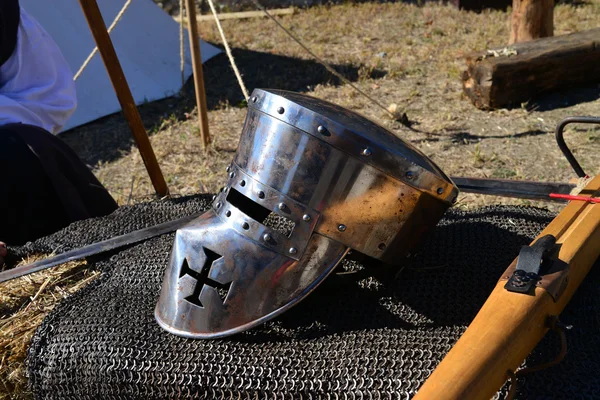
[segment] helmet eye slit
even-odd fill
[[[256,203],[232,187],[227,195],[226,201],[254,220],[265,226],[266,226],[283,235],[290,238],[293,232],[296,223],[290,219],[275,213],[260,204]]]

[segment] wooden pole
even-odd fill
[[[157,195],[163,197],[169,194],[168,188],[138,111],[132,95],[106,27],[104,20],[97,4],[96,0],[79,0],[82,9],[114,89],[143,160]]]
[[[209,130],[207,111],[207,106],[201,55],[200,44],[198,33],[196,15],[196,9],[194,0],[186,0],[186,6],[188,17],[188,30],[190,42],[190,47],[192,58],[192,62],[196,99],[198,111],[199,124],[201,136],[205,149],[210,144],[211,140]]]
[[[553,18],[554,0],[513,0],[513,8],[511,20],[511,30],[509,44],[517,43],[545,37],[553,36]]]
[[[240,19],[258,18],[267,17],[263,11],[246,11],[242,12],[230,12],[217,15],[219,20]],[[295,7],[288,7],[290,8],[278,9],[268,9],[269,14],[274,15],[291,15],[295,13]],[[212,14],[208,15],[204,15],[198,14],[196,17],[197,21],[204,22],[214,22],[215,20]],[[182,16],[173,16],[174,21],[181,23],[185,22]]]

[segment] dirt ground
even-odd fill
[[[575,115],[600,115],[600,85],[595,83],[534,98],[512,108],[488,112],[477,110],[462,93],[460,74],[465,68],[464,53],[506,46],[508,38],[509,11],[464,12],[449,5],[428,2],[423,6],[401,3],[316,6],[278,19],[292,30],[305,44],[368,94],[387,107],[394,104],[407,115],[411,129],[397,121],[334,77],[267,19],[223,21],[223,25],[247,88],[274,88],[298,91],[330,101],[364,114],[419,148],[450,175],[555,181],[566,181],[575,176],[554,141],[553,129],[563,117]],[[140,107],[142,116],[172,195],[217,191],[228,179],[224,169],[234,155],[246,112],[242,94],[224,53],[204,65],[209,109],[208,115],[213,144],[207,151],[202,149],[191,81],[186,85],[180,96]],[[153,199],[154,192],[123,117],[114,115],[60,135],[86,162],[121,205]],[[0,333],[0,367],[0,398],[26,398],[22,365],[24,347],[36,326],[28,324]],[[27,289],[15,292],[16,304],[9,313],[0,312],[0,327],[12,327],[20,320],[31,320],[31,309],[43,316],[52,307],[44,288],[45,274],[40,274]],[[586,0],[571,4],[558,4],[555,9],[555,34],[560,35],[597,27],[600,20],[600,0]],[[566,139],[588,175],[598,174],[600,166],[600,128],[580,126],[567,130]],[[471,207],[494,203],[533,204],[528,201],[466,194],[459,197],[459,207]],[[203,39],[220,46],[221,40],[213,22],[201,24],[200,31]],[[65,281],[57,277],[68,294],[77,280]],[[12,290],[7,286],[0,286],[0,292]],[[35,301],[42,302],[43,307],[35,307]],[[1,394],[6,389],[13,393]]]
[[[400,3],[314,7],[279,19],[310,48],[367,93],[386,106],[395,104],[406,113],[413,129],[408,129],[334,77],[267,19],[223,21],[223,25],[247,88],[277,88],[299,91],[334,102],[364,114],[420,148],[450,175],[557,181],[567,180],[575,175],[554,142],[553,131],[560,118],[572,115],[600,115],[600,86],[596,83],[534,98],[513,108],[490,112],[477,110],[462,93],[460,74],[465,68],[464,53],[501,47],[507,44],[509,14],[503,11],[465,12],[448,5],[430,3],[422,7]],[[172,195],[218,190],[226,180],[224,168],[233,157],[246,113],[242,95],[226,56],[222,54],[205,65],[210,130],[215,142],[206,153],[202,148],[190,81],[180,97],[142,106],[142,113]],[[86,161],[121,205],[153,197],[153,191],[138,152],[133,148],[128,129],[121,116],[116,115],[61,135]],[[576,6],[560,4],[555,8],[555,34],[560,35],[597,27],[600,16],[600,1],[594,0]],[[600,135],[597,127],[579,126],[570,130],[565,136],[588,174],[596,174],[600,166]],[[492,202],[529,203],[525,201],[463,195],[461,205],[476,205]],[[205,40],[220,46],[221,41],[214,23],[203,23],[199,32]]]

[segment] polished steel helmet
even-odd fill
[[[251,97],[248,112],[235,159],[228,169],[229,182],[215,198],[210,210],[177,232],[171,258],[155,313],[158,323],[171,333],[192,338],[218,338],[249,329],[278,315],[304,298],[328,276],[350,249],[389,263],[395,263],[421,240],[424,233],[434,227],[446,209],[454,202],[459,191],[449,178],[426,156],[390,132],[360,115],[319,99],[286,91],[256,89]]]

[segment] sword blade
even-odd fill
[[[132,232],[73,250],[26,265],[0,272],[0,283],[68,262],[77,260],[132,244],[174,231],[193,220],[201,214],[196,214]],[[451,178],[461,191],[471,193],[539,200],[567,202],[567,200],[559,198],[550,198],[549,193],[569,194],[575,185],[571,184],[559,183],[477,178],[453,177]]]
[[[135,231],[75,249],[29,264],[11,269],[6,271],[0,272],[0,283],[20,277],[71,261],[73,261],[112,250],[139,242],[174,231],[198,217],[200,213],[175,220],[163,223]]]
[[[472,178],[460,177],[450,177],[462,192],[508,197],[513,197],[526,199],[565,202],[566,200],[558,198],[550,198],[549,193],[568,194],[577,186],[573,184],[546,182],[522,181],[498,179]]]

